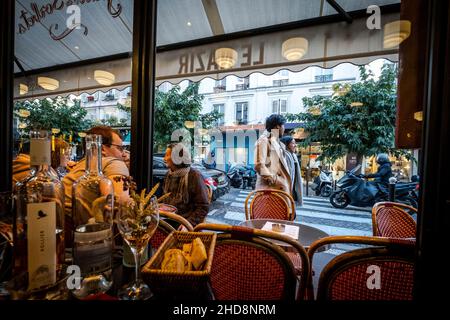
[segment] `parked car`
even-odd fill
[[[205,184],[211,188],[213,192],[212,197],[212,201],[214,201],[225,194],[229,192],[230,188],[229,180],[225,172],[221,170],[217,169],[208,169],[200,164],[194,163],[192,167],[200,171],[204,179]],[[158,156],[154,156],[153,161],[153,184],[160,183],[160,187],[157,192],[157,196],[163,195],[162,188],[168,169],[164,162],[163,157]]]

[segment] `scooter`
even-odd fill
[[[256,172],[253,167],[252,167],[248,165],[244,167],[247,169],[243,172],[242,179],[243,177],[242,189],[246,189],[249,187],[254,190],[256,186],[257,175]]]
[[[243,166],[242,165],[234,164],[232,164],[227,173],[228,178],[230,179],[230,183],[231,187],[238,188],[239,188],[242,186],[243,182],[243,176],[241,172],[241,170]]]
[[[256,184],[256,176],[257,178],[256,172],[252,166],[248,165],[238,164],[234,164],[228,169],[227,175],[230,180],[230,185],[235,188],[241,188],[246,189],[250,187],[255,190]]]
[[[311,187],[313,191],[315,191],[316,196],[329,197],[331,194],[333,190],[332,185],[333,183],[332,172],[320,169],[320,173],[319,176],[315,177]]]
[[[350,205],[361,207],[373,206],[375,203],[383,201],[389,201],[389,192],[387,187],[380,185],[376,182],[368,181],[359,175],[354,174],[359,170],[360,166],[359,165],[346,173],[336,184],[337,190],[332,193],[330,197],[330,203],[336,208],[342,209]],[[410,183],[397,183],[395,190],[395,201],[407,204],[415,208],[418,208],[418,203],[411,194],[416,189],[418,182],[412,182]]]

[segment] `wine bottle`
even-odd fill
[[[87,135],[85,139],[86,145],[86,165],[85,174],[74,183],[72,201],[72,218],[74,227],[73,244],[73,250],[74,264],[80,267],[82,279],[81,287],[72,293],[76,296],[82,298],[93,293],[104,293],[112,286],[112,254],[114,198],[113,182],[102,174],[102,140],[100,135]]]
[[[13,223],[14,265],[14,274],[18,275],[24,272],[28,273],[28,290],[44,288],[56,283],[64,261],[65,250],[64,243],[64,188],[51,166],[51,146],[48,131],[32,131],[30,135],[30,166],[34,168],[31,175],[19,184],[16,190],[17,203]]]

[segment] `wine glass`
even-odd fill
[[[141,256],[147,246],[150,239],[154,233],[159,223],[159,211],[156,197],[152,197],[147,204],[141,202],[137,202],[133,200],[119,205],[118,215],[116,221],[118,229],[126,243],[128,244],[134,257],[135,263],[135,280],[126,287],[120,290],[118,294],[119,298],[123,300],[145,300],[151,298],[152,294],[149,287],[142,281],[140,274],[140,264]]]

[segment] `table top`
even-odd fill
[[[317,240],[329,236],[327,233],[317,228],[312,227],[298,222],[292,221],[272,219],[254,219],[250,220],[244,221],[238,225],[245,226],[257,229],[262,229],[266,222],[271,222],[281,224],[299,226],[298,241],[306,250],[311,244]],[[323,246],[317,251],[324,251],[329,249],[329,246]],[[271,240],[271,241],[280,245],[286,245],[285,243],[279,242],[275,240]]]

